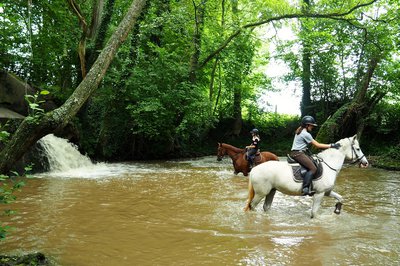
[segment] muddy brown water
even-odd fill
[[[44,253],[57,265],[260,265],[400,265],[399,223],[400,191],[400,173],[373,168],[363,169],[348,167],[341,170],[335,190],[345,198],[342,214],[333,214],[335,200],[325,197],[316,219],[309,219],[311,198],[293,197],[277,193],[270,211],[264,214],[261,203],[255,212],[246,213],[242,212],[247,194],[247,178],[241,175],[235,176],[229,158],[217,163],[216,158],[211,156],[190,160],[157,162],[113,164],[100,164],[93,167],[60,173],[49,173],[40,175],[28,180],[26,186],[17,195],[17,201],[8,207],[18,212],[4,221],[15,228],[5,241],[0,242],[0,254],[17,254],[40,251]]]

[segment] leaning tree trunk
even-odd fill
[[[97,88],[104,76],[119,47],[125,40],[128,34],[131,30],[142,10],[145,4],[146,0],[134,0],[131,5],[127,13],[109,40],[106,46],[100,54],[98,58],[86,76],[73,93],[62,106],[36,119],[28,117],[23,121],[11,139],[0,153],[0,173],[7,173],[12,167],[14,163],[20,159],[23,155],[37,140],[59,128],[64,127],[76,114],[82,106]]]
[[[318,133],[317,138],[320,141],[326,143],[334,142],[339,139],[351,136],[356,134],[360,137],[364,128],[364,119],[384,95],[381,93],[377,93],[373,96],[369,98],[367,96],[367,91],[369,87],[372,76],[377,67],[379,60],[379,56],[375,56],[370,61],[368,69],[357,91],[356,97],[350,103],[346,104],[337,110],[322,126]]]

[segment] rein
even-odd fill
[[[327,167],[336,172],[337,172],[341,169],[335,169],[332,167],[326,162],[321,158],[318,156],[317,156],[319,161],[323,162]]]
[[[223,148],[224,150],[224,151],[222,155],[221,157],[220,155],[221,159],[224,155],[228,155],[232,160],[236,161],[236,159],[237,159],[239,155],[243,154],[243,152],[239,152],[237,153],[233,152],[234,154],[235,155],[231,155],[228,153],[228,149],[227,148]]]

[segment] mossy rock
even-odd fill
[[[33,253],[20,256],[18,256],[0,255],[0,266],[51,266],[50,262],[46,259],[45,255],[39,252],[35,253]]]

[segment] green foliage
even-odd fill
[[[40,100],[40,96],[43,95],[47,95],[50,93],[46,90],[41,90],[43,91],[38,92],[34,95],[28,95],[30,94],[25,95],[25,100],[27,101],[29,108],[29,116],[26,118],[31,120],[32,122],[37,123],[39,118],[43,116],[44,112],[44,109],[40,108],[41,103],[42,104],[46,102],[44,100]]]
[[[4,130],[0,130],[0,143],[2,142],[6,142],[8,139],[10,135],[7,131]],[[0,124],[0,129],[1,129],[1,125]]]
[[[340,18],[329,19],[311,18],[276,20],[263,26],[243,29],[244,25],[292,14],[300,14],[304,8],[304,1],[158,1],[149,1],[134,30],[120,49],[99,89],[75,121],[80,129],[82,145],[89,154],[95,156],[101,154],[109,158],[122,156],[134,141],[146,147],[153,142],[157,149],[166,149],[170,146],[188,145],[195,140],[200,142],[219,121],[227,121],[239,113],[251,124],[260,125],[268,140],[291,135],[298,122],[296,118],[263,113],[258,106],[258,94],[274,89],[264,68],[272,56],[287,63],[291,70],[285,81],[300,81],[302,76],[302,44],[306,42],[311,56],[311,86],[312,108],[319,121],[323,121],[343,105],[354,97],[360,82],[360,74],[366,71],[371,56],[381,51],[382,60],[372,80],[368,98],[379,92],[391,95],[393,101],[398,102],[399,82],[398,47],[400,37],[397,29],[399,20],[398,3],[394,1],[378,1],[372,6],[366,6]],[[51,92],[57,99],[57,104],[61,105],[80,81],[80,64],[77,54],[77,49],[82,33],[82,28],[65,0],[37,1],[6,0],[2,5],[2,34],[0,38],[0,66]],[[310,13],[332,14],[346,12],[357,4],[369,1],[324,1],[313,1]],[[104,29],[105,42],[122,18],[131,1],[115,0],[111,19]],[[291,41],[284,41],[275,51],[271,50],[274,32],[279,33],[283,26],[289,26],[299,38]],[[38,95],[27,97],[30,108],[30,118],[35,123],[43,113]],[[79,5],[86,22],[90,22],[94,1],[82,1]],[[236,36],[206,64],[199,68],[195,64],[196,55],[199,64],[223,45],[240,28],[240,34]],[[88,58],[103,48],[95,46],[95,37],[86,41],[86,54]],[[189,69],[195,69],[195,80],[189,80]],[[199,11],[204,10],[204,21],[200,24]],[[381,128],[391,134],[390,123]],[[376,112],[369,121],[375,120]],[[384,119],[392,120],[389,115]]]
[[[390,136],[390,137],[398,135],[400,128],[398,121],[400,121],[400,103],[394,103],[392,97],[388,97],[378,104],[374,109],[367,121],[369,126],[374,128],[377,134],[381,137],[385,138],[385,136]]]
[[[363,75],[369,67],[371,58],[381,58],[378,69],[374,74],[369,91],[374,92],[382,89],[382,85],[390,86],[392,91],[398,86],[393,86],[397,78],[383,78],[391,75],[396,69],[391,62],[389,54],[394,51],[395,40],[398,39],[398,31],[391,26],[397,24],[398,13],[396,8],[390,8],[377,12],[380,7],[387,5],[386,1],[380,1],[373,5],[368,5],[351,13],[340,19],[301,19],[301,28],[295,30],[299,39],[292,42],[284,42],[278,50],[291,69],[290,73],[286,76],[287,80],[297,80],[302,78],[302,56],[303,51],[309,51],[311,62],[311,106],[308,107],[311,112],[321,117],[325,120],[342,105],[352,100],[363,83]],[[360,1],[334,1],[320,1],[311,3],[311,12],[341,13],[357,5]],[[293,49],[301,42],[301,49]]]
[[[9,204],[15,201],[16,197],[13,192],[20,190],[25,184],[23,181],[19,180],[18,181],[15,177],[11,178],[5,175],[0,175],[0,204]],[[8,233],[8,232],[13,228],[8,225],[6,225],[2,222],[0,220],[0,241],[4,239]],[[15,213],[15,211],[8,209],[4,209],[2,213],[0,213],[0,217],[3,216],[7,216],[11,215]],[[30,168],[31,170],[30,166],[27,170]]]
[[[388,152],[386,153],[384,157],[388,159],[396,161],[400,161],[400,146],[392,146],[394,147],[390,147]]]
[[[22,188],[25,184],[22,180],[17,180],[14,178],[10,178],[9,176],[0,174],[0,205],[12,203],[16,198],[14,192]],[[10,231],[11,227],[3,224],[0,219],[0,241],[5,238],[8,232]],[[8,131],[1,130],[1,123],[0,125],[0,143],[4,142],[8,139],[9,135]],[[4,209],[2,213],[0,213],[0,218],[3,216],[7,216],[11,215],[15,213],[14,211],[8,209]],[[25,167],[25,171],[28,173],[32,170],[32,166],[30,165]],[[17,175],[19,173],[13,173]]]
[[[79,38],[79,27],[76,27],[76,18],[69,12],[67,3],[63,0],[43,1],[4,0],[3,3],[3,11],[1,15],[2,34],[0,36],[0,67],[16,74],[21,77],[29,78],[31,84],[40,85],[58,85],[62,87],[63,83],[68,82],[74,78],[71,72],[71,67],[67,65],[72,63],[73,59],[76,55],[76,49]]]
[[[296,129],[299,125],[300,118],[296,116],[274,113],[265,113],[261,112],[257,114],[253,114],[252,125],[261,131],[262,143],[262,147],[267,150],[272,151],[278,154],[285,154],[289,151],[292,144],[293,136]]]

